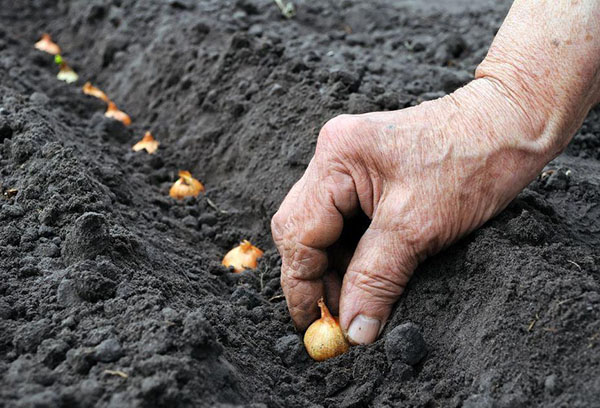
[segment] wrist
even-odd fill
[[[561,0],[545,3],[516,0],[488,52],[487,56],[477,69],[475,78],[488,80],[494,83],[500,92],[512,103],[518,105],[531,121],[531,134],[526,136],[538,141],[546,150],[547,162],[558,155],[566,146],[593,105],[600,102],[600,4],[594,0],[583,0],[576,2]]]

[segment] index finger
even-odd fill
[[[317,301],[325,292],[323,278],[328,266],[326,249],[338,240],[343,227],[343,211],[356,203],[352,180],[346,175],[328,174],[328,169],[319,169],[313,158],[304,175],[289,192],[271,223],[273,238],[282,258],[281,283],[292,319],[299,330],[305,330],[319,315]],[[343,195],[347,197],[338,209],[336,200],[340,201]]]

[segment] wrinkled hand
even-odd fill
[[[323,295],[334,313],[339,312],[341,325],[352,344],[369,344],[377,338],[417,264],[427,256],[438,251],[483,223],[506,206],[530,180],[537,175],[548,159],[549,148],[524,136],[536,133],[531,120],[510,97],[510,93],[497,81],[485,78],[476,80],[449,96],[400,111],[338,116],[321,129],[315,153],[304,175],[293,187],[272,220],[273,237],[282,257],[281,282],[292,318],[298,329],[303,330],[318,317],[317,300]],[[371,221],[348,262],[334,262],[335,249],[346,223],[361,210]]]

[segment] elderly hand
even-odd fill
[[[298,329],[303,330],[318,317],[317,300],[323,295],[334,313],[339,313],[341,326],[352,344],[369,344],[377,338],[417,264],[427,256],[438,251],[479,226],[501,210],[539,173],[543,166],[564,148],[598,96],[598,71],[588,69],[599,60],[590,57],[582,69],[588,76],[575,75],[569,84],[560,74],[540,80],[536,73],[559,54],[566,58],[567,51],[554,49],[548,38],[548,54],[540,53],[537,47],[523,45],[516,54],[510,54],[513,39],[528,39],[529,19],[541,18],[538,13],[564,16],[563,10],[537,9],[535,3],[522,0],[515,3],[486,60],[479,68],[474,81],[444,98],[400,111],[338,116],[321,129],[315,153],[304,175],[293,187],[272,220],[273,237],[282,257],[281,282],[292,318]],[[371,220],[348,263],[334,262],[332,249],[340,239],[345,224],[362,210]],[[566,34],[572,43],[585,43],[584,34],[566,27]],[[585,0],[583,7],[600,9],[593,0]],[[572,59],[581,58],[584,52],[574,46]],[[522,49],[532,49],[536,57],[533,62]],[[578,17],[569,3],[560,0],[574,17]],[[598,50],[600,42],[590,44]],[[556,28],[547,28],[557,35]]]

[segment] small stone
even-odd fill
[[[287,366],[291,366],[298,362],[303,362],[308,360],[308,356],[300,336],[291,334],[279,338],[275,344],[275,350],[283,362]]]
[[[276,83],[275,85],[274,83],[269,92],[270,97],[271,96],[278,96],[282,95],[286,93],[286,89],[279,84]]]
[[[426,353],[426,345],[418,326],[410,322],[399,325],[388,333],[385,339],[385,352],[390,363],[399,360],[410,365],[415,365],[425,357]]]
[[[114,338],[110,338],[100,343],[95,349],[93,356],[95,360],[106,363],[113,362],[119,360],[124,354],[121,346],[119,342]]]

